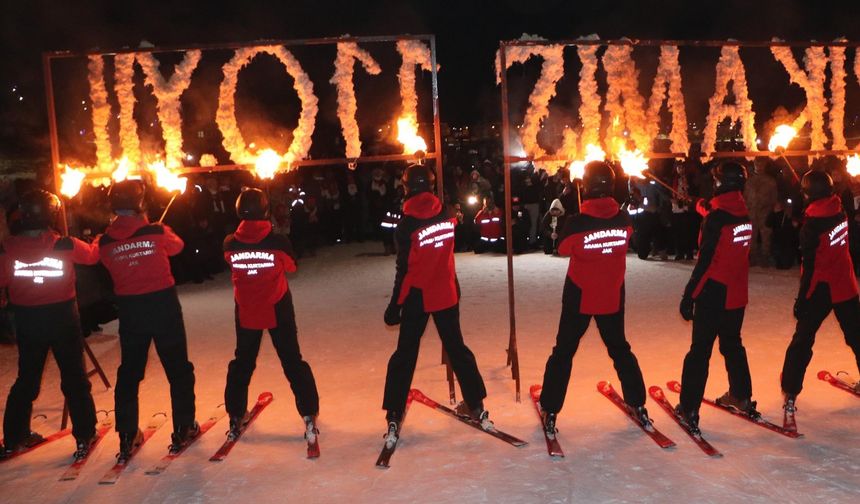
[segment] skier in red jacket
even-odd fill
[[[0,448],[0,459],[6,453],[37,444],[44,439],[38,434],[30,431],[33,401],[38,397],[45,363],[49,350],[53,354],[60,370],[61,388],[68,404],[77,446],[75,458],[85,458],[94,440],[96,417],[90,383],[83,364],[83,341],[76,299],[74,264],[97,264],[98,255],[94,247],[75,238],[61,236],[51,229],[60,210],[60,201],[54,194],[41,190],[34,190],[23,195],[20,202],[23,232],[4,240],[0,253],[0,288],[8,287],[10,304],[14,312],[19,356],[18,376],[7,398],[3,424],[5,448]]]
[[[804,221],[800,233],[802,260],[800,287],[794,307],[794,315],[797,320],[796,329],[786,353],[782,375],[782,389],[785,396],[786,415],[794,415],[796,397],[801,392],[805,372],[812,356],[812,348],[816,334],[824,319],[833,311],[844,334],[845,341],[853,351],[859,370],[860,366],[860,301],[858,297],[858,286],[848,245],[848,222],[839,198],[833,194],[833,182],[828,174],[818,171],[810,171],[802,178],[802,191],[807,204]],[[855,389],[860,392],[860,384]]]
[[[387,411],[388,431],[385,442],[392,444],[396,442],[415,368],[421,339],[431,314],[460,386],[465,401],[457,410],[482,424],[483,429],[492,429],[493,425],[483,405],[486,392],[474,355],[464,343],[459,320],[459,288],[457,283],[453,250],[456,218],[450,216],[437,197],[431,193],[435,178],[433,172],[423,165],[410,165],[404,173],[403,180],[407,193],[403,208],[403,217],[396,230],[395,237],[398,249],[395,283],[390,302],[383,319],[388,326],[401,325],[397,347],[388,364],[383,405]]]
[[[747,356],[741,340],[741,330],[748,298],[748,279],[750,242],[752,238],[752,228],[743,196],[743,191],[747,176],[746,169],[736,162],[725,162],[714,169],[714,196],[709,203],[710,209],[702,202],[696,206],[705,213],[700,236],[699,256],[683,295],[679,310],[685,321],[693,321],[691,346],[683,365],[681,397],[675,412],[694,434],[699,432],[699,408],[701,404],[709,371],[709,363],[715,340],[719,337],[719,351],[725,358],[729,381],[729,391],[716,400],[721,405],[735,409],[757,419],[759,415],[752,400],[752,386]]]
[[[195,420],[194,368],[187,356],[187,344],[182,312],[168,258],[179,253],[185,244],[167,225],[148,223],[143,209],[144,185],[140,180],[126,180],[113,185],[109,193],[110,205],[116,216],[107,229],[97,240],[100,258],[112,277],[119,311],[119,332],[121,351],[121,364],[118,370],[115,392],[116,428],[120,438],[119,462],[129,459],[134,447],[142,442],[142,434],[138,426],[139,414],[138,389],[144,376],[150,345],[154,344],[170,385],[173,427],[171,451],[178,451],[199,434],[199,426]]]
[[[312,443],[318,434],[315,422],[319,409],[319,396],[310,366],[302,358],[297,337],[297,329],[291,293],[285,274],[297,271],[291,244],[286,237],[272,232],[272,225],[269,219],[269,205],[267,195],[259,189],[248,189],[241,193],[236,202],[236,211],[241,221],[235,233],[224,240],[224,258],[231,267],[235,303],[237,343],[234,360],[229,363],[225,396],[225,405],[230,418],[228,437],[236,438],[247,419],[248,387],[254,371],[264,329],[268,330],[284,371],[295,397],[297,408],[305,423],[307,440]]]
[[[546,363],[540,402],[547,437],[555,437],[557,415],[563,406],[570,378],[573,358],[592,318],[595,319],[601,337],[607,348],[622,386],[624,399],[634,416],[647,428],[652,424],[645,407],[645,385],[638,362],[625,337],[624,314],[626,256],[632,225],[628,213],[619,211],[618,202],[613,197],[615,178],[612,168],[604,162],[596,161],[586,165],[583,180],[583,198],[581,213],[568,218],[559,234],[559,255],[571,257],[562,295],[562,309],[556,343]]]

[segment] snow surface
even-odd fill
[[[549,459],[527,388],[542,379],[543,367],[554,340],[567,261],[537,253],[515,257],[519,349],[523,382],[522,403],[515,402],[514,384],[505,365],[508,325],[505,257],[458,254],[457,265],[463,294],[462,323],[466,340],[476,355],[489,392],[486,405],[498,427],[530,442],[519,450],[417,404],[411,408],[400,445],[387,471],[374,467],[386,425],[380,406],[387,360],[395,346],[397,331],[384,326],[382,316],[391,288],[395,260],[376,254],[382,245],[368,244],[322,249],[317,257],[301,260],[300,273],[291,279],[303,353],[313,368],[321,394],[321,459],[306,460],[303,427],[271,344],[264,343],[249,394],[272,391],[275,399],[222,464],[207,461],[223,440],[226,418],[159,476],[143,475],[165,452],[169,439],[169,423],[145,446],[114,487],[98,486],[97,481],[112,463],[118,442],[113,434],[100,445],[77,482],[57,482],[74,448],[70,437],[0,466],[0,495],[3,502],[287,502],[728,502],[856,502],[860,492],[860,401],[816,379],[818,369],[858,371],[833,317],[822,326],[799,406],[798,423],[805,439],[791,440],[703,405],[701,422],[706,437],[726,455],[722,459],[708,459],[651,400],[648,405],[657,426],[679,446],[663,452],[595,389],[598,380],[618,381],[593,324],[578,351],[566,405],[559,419],[559,439],[568,457],[558,460]],[[688,263],[644,262],[629,255],[627,281],[627,333],[649,386],[680,378],[681,363],[690,342],[690,326],[677,315],[677,304],[691,268]],[[791,311],[799,272],[753,269],[744,336],[760,411],[781,423],[778,376],[793,327]],[[215,282],[180,287],[192,361],[196,367],[198,417],[202,420],[222,399],[227,364],[234,350],[233,308],[228,276],[222,274]],[[439,365],[441,346],[431,323],[426,334],[413,385],[441,402],[448,396],[443,367]],[[146,379],[141,388],[141,419],[169,407],[166,379],[153,350]],[[49,362],[35,412],[50,415],[51,429],[58,424],[62,406],[56,366]],[[88,340],[113,381],[118,361],[117,326],[113,323]],[[0,347],[0,391],[7,392],[17,369],[15,347]],[[728,387],[721,356],[715,348],[707,396],[716,397]],[[98,408],[112,408],[112,395],[94,378],[93,387]]]

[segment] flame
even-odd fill
[[[158,160],[148,165],[148,169],[154,174],[156,185],[165,189],[171,192],[177,191],[180,193],[184,193],[187,185],[187,178],[183,177],[180,177],[166,166],[163,160]]]
[[[65,165],[64,172],[60,174],[62,182],[61,184],[60,193],[69,198],[72,198],[77,195],[86,176],[84,171],[70,167],[69,165]]]
[[[128,158],[124,156],[119,162],[117,166],[113,172],[111,176],[114,182],[120,182],[126,180],[129,176],[129,172],[130,170]]]
[[[285,159],[272,149],[264,149],[256,156],[254,172],[256,176],[262,179],[273,179],[280,166],[285,160]]]
[[[618,159],[624,171],[629,177],[644,178],[644,173],[648,168],[648,158],[639,150],[629,151],[625,148],[621,147],[618,153]]]
[[[586,164],[593,161],[601,161],[605,160],[606,156],[605,152],[598,146],[593,144],[588,144],[585,148],[586,153],[583,160],[577,160],[572,162],[569,169],[572,179],[582,179],[584,175],[584,169]]]
[[[791,126],[784,124],[776,127],[774,132],[772,135],[768,144],[768,150],[772,152],[777,152],[781,150],[785,150],[797,134],[797,130]]]
[[[847,157],[847,170],[850,176],[855,177],[860,176],[860,155],[856,154]]]
[[[417,122],[414,116],[408,115],[397,119],[397,139],[404,147],[404,154],[413,154],[419,151],[427,151],[427,146],[423,138],[417,134],[418,127]]]

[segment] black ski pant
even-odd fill
[[[726,286],[712,280],[707,280],[695,303],[692,331],[692,344],[684,360],[682,375],[682,389],[680,402],[685,412],[694,412],[698,411],[702,401],[709,372],[709,363],[715,341],[719,338],[719,351],[723,355],[729,382],[729,392],[732,397],[741,400],[750,399],[752,395],[752,386],[747,355],[741,339],[741,330],[746,308],[730,309],[725,308],[727,292]]]
[[[49,350],[53,354],[60,371],[61,389],[68,404],[75,438],[82,440],[89,439],[95,434],[96,416],[94,403],[91,393],[91,384],[86,374],[83,356],[83,341],[76,301],[71,301],[32,307],[14,306],[19,356],[18,361],[18,376],[8,395],[3,424],[3,430],[6,446],[13,447],[23,441],[29,434],[33,403],[39,394],[43,371]]]
[[[291,293],[288,291],[275,306],[277,326],[268,330],[285,375],[289,382],[293,393],[298,411],[301,416],[317,416],[319,409],[319,396],[310,365],[302,359],[298,341],[295,316]],[[244,328],[240,326],[237,306],[236,321],[236,335],[237,341],[234,359],[228,364],[227,382],[225,392],[225,403],[228,414],[235,417],[244,415],[248,407],[248,389],[255,368],[264,330]]]
[[[174,287],[141,295],[117,296],[119,311],[119,333],[121,349],[121,363],[118,370],[115,392],[116,430],[121,433],[136,433],[139,423],[139,403],[138,398],[139,386],[144,377],[151,343],[153,343],[169,382],[173,424],[174,430],[193,424],[195,420],[194,367],[188,359],[186,336],[181,307]]]
[[[581,340],[590,325],[591,319],[595,319],[600,335],[606,347],[620,381],[625,402],[634,408],[645,404],[645,385],[639,364],[625,336],[624,317],[624,292],[622,287],[621,297],[622,301],[619,311],[611,314],[599,315],[584,314],[580,310],[582,290],[566,276],[562,300],[562,309],[556,341],[546,364],[540,402],[543,410],[552,413],[558,413],[563,407],[571,375],[572,361]]]
[[[486,396],[486,389],[478,368],[474,355],[464,342],[459,319],[459,303],[446,309],[430,313],[424,311],[422,291],[412,288],[402,307],[402,317],[397,347],[388,364],[383,404],[383,409],[403,413],[412,381],[418,357],[420,342],[431,314],[444,347],[447,353],[454,373],[460,385],[461,393],[467,405],[471,408],[477,408]]]
[[[832,303],[828,284],[820,283],[815,289],[798,316],[795,333],[786,352],[782,375],[782,389],[784,393],[795,395],[801,393],[805,372],[813,354],[812,349],[817,331],[832,309],[843,332],[846,343],[853,350],[859,371],[860,369],[860,300],[856,297],[840,303]]]

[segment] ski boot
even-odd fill
[[[679,403],[675,409],[675,413],[682,423],[689,431],[693,436],[701,436],[701,431],[699,427],[699,416],[698,411],[685,412]]]
[[[716,399],[716,404],[742,413],[757,421],[762,416],[756,409],[757,403],[749,398],[741,400],[734,397],[727,391],[724,395]]]
[[[784,393],[784,403],[783,407],[784,411],[784,421],[783,426],[788,430],[795,432],[797,431],[797,427],[795,415],[797,410],[796,405],[796,395]]]
[[[390,449],[395,446],[399,438],[400,425],[402,421],[402,414],[393,410],[389,410],[386,415],[386,419],[388,423],[387,432],[383,437],[385,441],[386,448]]]
[[[305,430],[304,437],[308,443],[308,444],[312,444],[316,442],[316,439],[319,434],[319,430],[316,426],[316,415],[312,416],[304,416],[303,420],[305,424]]]
[[[541,410],[541,414],[543,426],[545,432],[548,439],[555,439],[558,430],[556,426],[557,420],[557,414],[548,412]]]
[[[171,434],[171,443],[168,449],[171,454],[175,454],[179,452],[200,434],[200,427],[196,420],[193,424],[179,427]]]
[[[646,408],[643,406],[634,407],[627,405],[631,413],[642,426],[644,429],[651,431],[653,430],[653,421],[651,420]]]
[[[6,443],[0,451],[0,459],[12,454],[20,450],[24,450],[32,447],[44,442],[45,438],[41,435],[35,432],[29,432],[25,437],[16,443]]]
[[[248,411],[243,415],[239,416],[235,416],[231,415],[229,423],[229,429],[227,433],[227,438],[231,441],[235,441],[241,434],[242,430],[244,426],[247,422],[249,418]]]
[[[478,404],[475,408],[471,408],[464,402],[462,402],[457,405],[455,412],[460,416],[468,419],[480,425],[481,429],[487,431],[494,430],[494,424],[489,418],[489,412],[485,410],[482,402]]]
[[[143,434],[139,429],[134,433],[119,433],[120,442],[119,451],[117,458],[118,463],[122,463],[126,462],[130,459],[135,448],[136,448],[143,442]]]
[[[93,445],[97,439],[95,435],[87,438],[76,439],[76,449],[72,457],[76,460],[81,460],[87,457]]]

